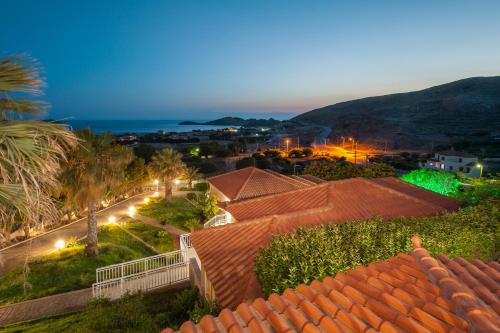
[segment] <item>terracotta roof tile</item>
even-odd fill
[[[284,192],[315,185],[315,182],[305,179],[289,177],[269,170],[264,170],[253,167],[247,167],[247,168],[236,170],[216,176],[207,179],[211,186],[214,187],[223,194],[230,200],[243,200],[269,194]]]
[[[370,265],[372,268],[361,266],[332,277],[327,277],[322,281],[314,280],[310,285],[300,284],[295,290],[287,289],[282,295],[271,294],[267,301],[258,297],[251,303],[241,303],[234,312],[228,309],[222,310],[218,318],[204,316],[198,325],[188,322],[181,326],[181,332],[315,332],[362,333],[377,332],[394,333],[398,332],[445,333],[457,333],[470,332],[489,333],[500,332],[500,315],[489,305],[498,303],[498,285],[491,284],[498,272],[497,265],[476,260],[470,261],[460,258],[453,260],[441,256],[437,259],[430,257],[428,251],[420,247],[420,241],[415,241],[416,247],[410,255],[404,254]],[[473,289],[455,272],[466,273],[475,279]],[[403,277],[410,277],[413,273],[414,283],[406,282]],[[485,268],[495,270],[491,275],[484,273]],[[485,274],[490,280],[484,280]]]

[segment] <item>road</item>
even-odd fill
[[[29,241],[21,242],[7,248],[0,250],[0,259],[2,264],[0,268],[0,277],[25,261],[27,253],[30,253],[31,258],[45,255],[55,251],[55,244],[57,240],[62,240],[66,241],[73,236],[79,239],[85,236],[87,232],[87,218],[83,218],[79,220],[41,235],[33,238]],[[143,203],[146,196],[151,196],[152,192],[147,192],[127,199],[115,205],[109,207],[98,212],[98,225],[102,225],[108,222],[108,218],[112,215],[117,217],[127,215],[129,206]]]

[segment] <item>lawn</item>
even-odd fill
[[[189,231],[189,221],[198,220],[200,219],[199,213],[195,207],[184,198],[177,197],[173,197],[171,201],[167,202],[162,198],[154,198],[148,203],[139,208],[138,214],[154,218],[164,223],[167,223],[184,230]]]
[[[145,295],[139,295],[127,296],[113,303],[105,300],[92,302],[81,312],[42,319],[8,326],[0,330],[3,333],[26,332],[85,332],[97,332],[139,332],[143,333],[158,332],[167,327],[178,329],[183,322],[190,319],[195,320],[208,313],[217,314],[217,308],[210,308],[207,303],[201,300],[197,289],[188,288],[179,290],[169,290],[164,292]]]
[[[153,251],[140,242],[136,240],[116,226],[110,225],[99,228],[99,257],[87,257],[84,253],[85,244],[77,244],[38,259],[34,259],[29,265],[29,269],[27,294],[24,296],[23,279],[23,268],[19,267],[0,278],[0,304],[8,304],[78,289],[90,287],[95,280],[95,272],[96,268],[153,255]]]
[[[124,222],[123,227],[144,241],[149,244],[158,251],[162,253],[176,250],[174,236],[161,228],[150,225],[143,222],[128,218]]]

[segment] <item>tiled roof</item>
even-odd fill
[[[444,208],[450,210],[460,207],[456,201],[391,177],[378,180],[369,180],[362,178],[356,178],[327,182],[296,190],[240,201],[227,202],[223,208],[230,213],[237,222],[248,221],[276,215],[285,215],[308,211],[312,214],[318,210],[329,211],[329,219],[357,220],[364,219],[377,215],[384,217],[407,216],[421,216],[430,215],[442,212]]]
[[[313,182],[303,179],[301,180],[290,177],[268,170],[264,170],[253,167],[246,168],[233,171],[216,176],[207,179],[211,186],[215,187],[231,201],[252,198],[264,195],[289,191],[314,185]]]
[[[258,253],[260,247],[269,244],[273,235],[286,234],[302,226],[309,227],[322,224],[332,224],[364,220],[376,216],[388,219],[404,216],[428,216],[446,212],[445,208],[427,202],[363,179],[351,179],[326,183],[297,191],[286,201],[272,199],[283,195],[275,195],[268,198],[264,197],[245,201],[245,214],[260,218],[192,232],[192,242],[204,269],[214,288],[219,303],[226,307],[234,307],[245,299],[251,299],[261,295],[261,288],[254,271],[254,260]]]
[[[185,322],[180,329],[180,333],[251,332],[301,332],[372,333],[377,332],[458,333],[463,332],[486,333],[500,332],[500,264],[493,262],[488,263],[478,260],[469,261],[462,258],[452,260],[442,255],[436,259],[430,256],[428,251],[421,247],[421,240],[414,237],[414,250],[409,254],[400,254],[387,260],[339,273],[334,277],[327,277],[321,281],[315,280],[309,285],[300,284],[295,290],[287,289],[282,295],[272,294],[266,300],[258,298],[250,302],[240,303],[233,312],[227,308],[221,311],[218,317],[205,315],[197,325],[191,322]],[[172,329],[166,329],[162,333],[172,333]]]

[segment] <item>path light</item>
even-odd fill
[[[57,240],[55,243],[55,248],[58,250],[63,249],[65,247],[65,243],[64,240]]]
[[[108,223],[111,224],[116,223],[116,217],[112,215],[112,217],[111,215],[108,219]]]
[[[148,197],[144,198],[144,203],[147,203],[145,204],[149,203],[150,199],[151,198]]]
[[[130,206],[128,209],[128,214],[131,218],[132,217],[135,215],[135,208],[134,206]]]
[[[154,192],[153,196],[156,197],[160,196],[159,195],[159,192],[157,191],[155,192]]]

